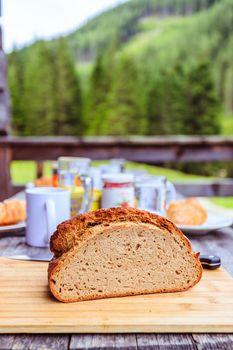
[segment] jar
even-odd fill
[[[130,207],[134,207],[134,178],[132,174],[123,174],[117,173],[119,174],[104,174],[102,178],[103,182],[102,198],[101,203],[101,208],[121,207],[125,208]]]

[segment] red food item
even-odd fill
[[[117,183],[109,182],[105,182],[104,184],[104,188],[118,188],[131,187],[132,185],[132,183],[131,182],[123,183]]]
[[[128,208],[129,207],[129,203],[127,202],[122,202],[120,206],[124,208]]]
[[[58,175],[54,174],[53,176],[52,174],[52,187],[58,187]]]

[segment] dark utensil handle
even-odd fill
[[[211,255],[200,255],[199,258],[201,263],[203,267],[203,268],[210,269],[216,269],[220,267],[221,265],[221,260],[219,256]]]

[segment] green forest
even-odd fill
[[[233,119],[233,0],[130,0],[90,20],[80,28],[71,34],[48,41],[37,40],[34,44],[20,49],[16,48],[8,55],[8,72],[12,109],[12,127],[14,135],[73,135],[77,136],[88,135],[144,135],[189,134],[204,135],[218,134],[222,132],[222,120],[228,125]]]

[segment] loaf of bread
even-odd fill
[[[48,277],[50,290],[57,299],[63,302],[69,302],[91,300],[101,298],[126,296],[151,293],[184,291],[193,286],[200,280],[202,273],[202,267],[197,253],[192,252],[190,242],[171,222],[164,218],[147,212],[131,208],[112,208],[110,209],[103,209],[80,215],[60,224],[51,238],[50,247],[55,256],[50,263]]]
[[[170,204],[167,211],[167,218],[176,224],[189,225],[200,225],[204,223],[206,221],[207,217],[207,213],[205,209],[203,208],[198,200],[194,198],[187,198],[185,199],[184,199],[172,202]]]
[[[1,203],[0,204],[0,226],[13,225],[25,220],[26,218],[26,206],[25,201],[19,200],[8,200],[10,201],[5,201]]]

